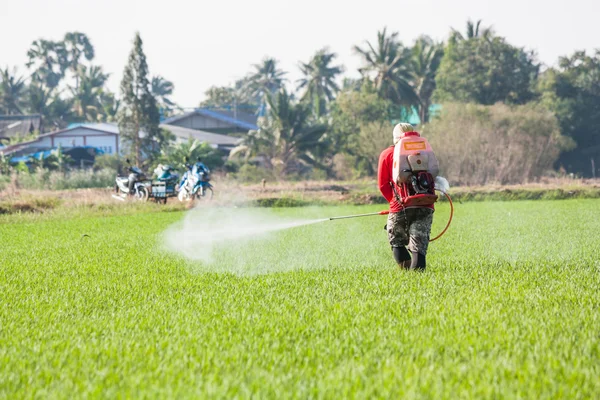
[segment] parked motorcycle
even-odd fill
[[[117,176],[115,180],[115,190],[116,194],[112,196],[120,200],[124,200],[129,194],[135,199],[141,201],[146,201],[150,194],[151,181],[146,178],[146,176],[139,167],[130,165],[130,161],[126,159],[128,166],[128,176]]]
[[[202,162],[198,161],[193,165],[187,164],[185,165],[187,170],[184,175],[179,188],[178,199],[183,202],[187,201],[191,201],[195,199],[202,199],[204,198],[210,200],[213,196],[213,187],[210,181],[210,171]]]

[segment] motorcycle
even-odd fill
[[[213,187],[210,181],[210,170],[200,162],[198,162],[192,166],[186,163],[187,172],[186,170],[179,188],[178,199],[182,202],[191,201],[195,199],[200,199],[204,198],[210,200],[213,196]]]
[[[139,167],[130,165],[130,161],[127,160],[129,176],[117,176],[115,180],[115,194],[113,197],[120,200],[125,200],[128,195],[130,195],[135,199],[139,201],[145,201],[149,198],[151,185],[151,181],[148,180],[143,172]],[[130,194],[130,182],[132,182],[132,188],[133,192]]]

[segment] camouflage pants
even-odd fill
[[[433,210],[428,208],[409,208],[397,213],[390,213],[388,216],[387,229],[390,245],[394,247],[408,246],[408,250],[412,252],[418,252],[425,255],[428,247],[433,217]]]

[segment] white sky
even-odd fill
[[[482,19],[484,25],[492,25],[498,34],[505,36],[512,44],[536,50],[541,61],[548,65],[556,64],[558,57],[580,49],[600,48],[600,0],[379,0],[359,1],[307,0],[297,1],[275,0],[195,0],[0,0],[0,66],[18,66],[21,73],[25,74],[26,53],[32,41],[42,37],[53,40],[61,39],[66,31],[81,31],[89,36],[96,50],[95,64],[100,64],[110,74],[109,87],[118,94],[119,84],[135,32],[140,30],[151,74],[159,74],[175,83],[174,100],[184,107],[196,107],[205,90],[214,85],[226,85],[243,76],[265,56],[272,56],[279,60],[291,80],[299,79],[298,60],[307,61],[315,51],[327,45],[339,55],[338,62],[345,65],[347,75],[356,76],[360,61],[352,51],[352,46],[376,38],[376,32],[386,26],[390,30],[400,32],[400,39],[408,45],[423,32],[438,40],[446,39],[452,26],[463,31],[467,19]]]

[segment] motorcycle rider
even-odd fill
[[[191,165],[186,162],[185,166],[187,170],[183,175],[181,181],[179,185],[179,190],[182,190],[189,175],[190,174],[200,175],[202,173],[206,174],[209,173],[209,169],[206,166],[202,161],[200,157],[198,157],[196,163],[193,165]]]

